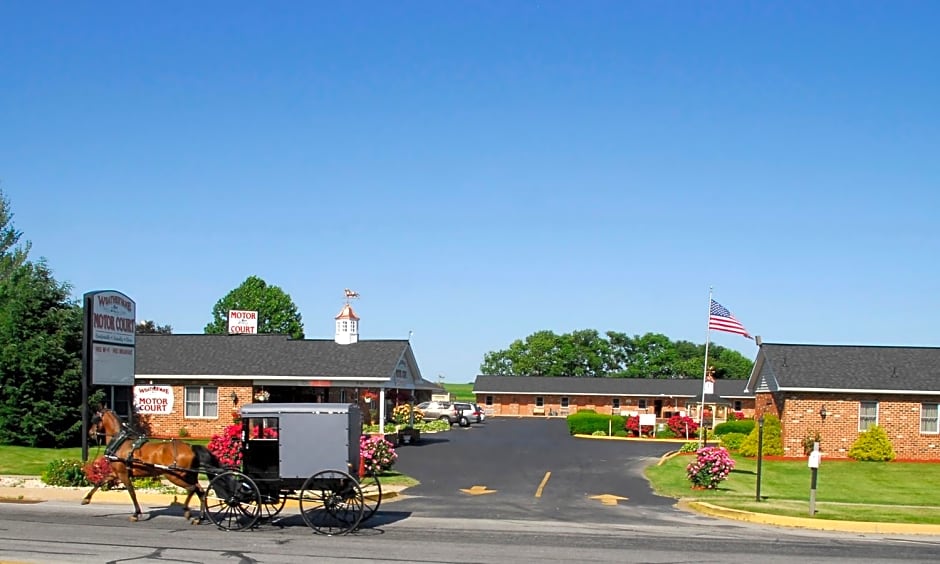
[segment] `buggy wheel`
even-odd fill
[[[381,505],[382,491],[381,483],[378,477],[375,473],[369,473],[361,479],[359,483],[362,492],[364,509],[362,519],[360,523],[364,522],[375,514]]]
[[[317,473],[306,480],[300,493],[299,502],[301,514],[307,525],[319,533],[329,535],[344,535],[354,530],[359,524],[363,517],[364,508],[362,491],[356,479],[347,473],[339,470],[326,470]]]
[[[260,521],[266,521],[272,519],[279,514],[284,507],[286,502],[286,497],[278,494],[260,494]]]
[[[211,480],[207,489],[205,499],[205,511],[210,520],[219,528],[227,531],[238,530],[253,527],[259,521],[261,514],[260,506],[261,502],[259,489],[253,480],[241,472],[235,471],[226,471]]]

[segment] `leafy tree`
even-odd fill
[[[45,262],[27,262],[14,269],[0,284],[0,424],[0,444],[51,447],[73,444],[81,435],[81,381],[82,311],[79,304],[69,301],[69,286],[55,281]]]
[[[172,334],[172,327],[169,325],[158,325],[152,320],[144,320],[136,324],[135,334],[165,334],[167,335]]]
[[[19,246],[19,242],[22,234],[14,228],[12,221],[14,215],[11,210],[9,201],[0,190],[0,280],[6,279],[14,270],[25,263],[31,246],[28,241]]]
[[[286,334],[296,339],[302,339],[304,335],[301,316],[290,296],[277,286],[270,286],[258,276],[249,276],[240,286],[230,292],[216,303],[212,310],[212,319],[203,331],[207,334],[227,334],[228,312],[232,310],[249,310],[258,312],[258,333]]]

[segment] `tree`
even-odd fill
[[[0,443],[38,447],[57,447],[71,445],[81,436],[81,392],[82,309],[78,304],[69,300],[69,285],[56,282],[46,264],[41,261],[37,263],[26,262],[13,269],[0,283],[0,422]]]
[[[30,242],[26,241],[22,246],[18,246],[22,233],[16,230],[12,224],[13,214],[11,210],[9,201],[0,189],[0,280],[6,279],[14,270],[25,263],[31,246]]]
[[[286,334],[296,339],[302,339],[304,335],[301,316],[290,296],[277,286],[270,286],[258,276],[249,276],[240,286],[230,292],[216,303],[212,310],[212,319],[203,331],[207,334],[227,334],[228,312],[232,310],[249,310],[258,312],[258,333]]]
[[[169,325],[158,325],[152,320],[144,320],[136,324],[135,334],[165,334],[167,335],[172,334],[172,327]]]

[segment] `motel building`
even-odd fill
[[[116,387],[113,398],[115,409],[124,416],[129,415],[133,403],[135,423],[153,437],[166,438],[184,437],[209,438],[233,423],[242,404],[262,402],[295,403],[357,403],[365,417],[373,421],[386,420],[394,405],[423,401],[443,391],[438,385],[423,379],[409,339],[359,339],[360,319],[347,301],[335,319],[333,339],[292,339],[287,335],[253,334],[242,328],[239,333],[225,335],[181,334],[172,335],[142,334],[136,336],[136,363],[133,389]]]

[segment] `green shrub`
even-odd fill
[[[669,427],[665,427],[657,430],[655,436],[662,439],[676,438],[677,436],[675,432]]]
[[[597,430],[590,434],[593,436],[607,436],[607,432],[601,430]]]
[[[567,417],[567,423],[571,434],[591,435],[596,431],[603,431],[603,435],[607,435],[609,431],[624,429],[625,423],[625,417],[618,415],[613,415],[599,414],[591,410],[582,410]]]
[[[730,420],[716,425],[712,433],[715,435],[723,435],[729,433],[739,433],[747,436],[756,426],[756,421],[753,419],[742,419],[740,420]]]
[[[720,436],[720,445],[731,452],[737,452],[739,451],[744,440],[746,439],[747,435],[743,433],[738,433],[727,433]]]
[[[850,458],[860,461],[892,461],[895,457],[895,453],[893,447],[887,434],[882,427],[873,424],[868,430],[861,433],[850,448],[848,454]]]
[[[623,429],[618,429],[620,430],[615,430],[613,436],[618,437],[627,437],[627,431]]]
[[[779,418],[774,415],[765,415],[763,429],[763,456],[781,456],[784,454],[782,437],[781,424]],[[756,456],[758,449],[758,435],[760,430],[759,426],[756,425],[742,442],[739,451],[740,455],[751,457]]]
[[[681,453],[695,453],[698,449],[698,442],[690,441],[683,444],[680,448],[678,452]]]
[[[41,481],[46,484],[51,486],[66,487],[87,487],[91,486],[85,474],[83,463],[79,460],[75,459],[60,459],[50,462],[46,469],[41,473]]]

